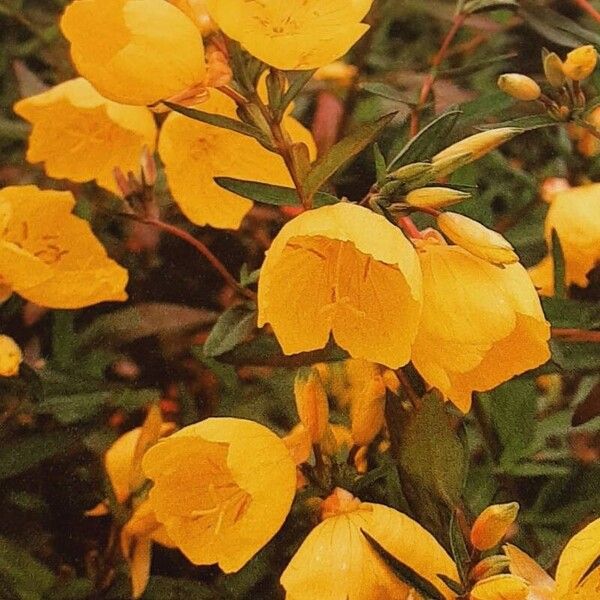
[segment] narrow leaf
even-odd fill
[[[511,127],[518,128],[524,131],[529,131],[558,125],[561,123],[546,114],[540,114],[521,117],[499,123],[488,124],[479,126],[478,129],[485,130],[507,127]]]
[[[243,197],[260,203],[279,206],[301,206],[297,193],[295,189],[276,185],[253,181],[249,181],[225,177],[217,177],[213,180],[221,187]],[[317,192],[314,197],[313,205],[316,207],[325,205],[338,203],[339,199],[332,195],[322,192]]]
[[[372,83],[366,83],[361,85],[361,89],[377,96],[400,103],[408,105],[412,107],[417,104],[407,99],[394,88],[386,84],[378,82],[374,82]]]
[[[361,528],[361,532],[371,546],[379,556],[399,579],[416,590],[426,600],[445,600],[445,597],[430,581],[423,577],[409,566],[399,560],[390,553],[369,534]]]
[[[454,109],[442,114],[424,128],[413,138],[407,143],[392,161],[388,164],[388,173],[402,166],[424,160],[428,160],[440,150],[447,142],[448,136],[454,127],[462,111]]]
[[[305,181],[304,189],[306,196],[311,196],[341,168],[368,146],[373,143],[398,113],[394,112],[382,117],[373,122],[362,125],[332,147],[328,152],[315,162]]]
[[[197,109],[184,106],[165,101],[164,104],[174,111],[179,113],[194,120],[218,127],[230,130],[258,140],[261,144],[271,146],[263,132],[256,127],[233,118],[201,111]]]
[[[290,84],[283,96],[280,104],[277,108],[282,115],[285,112],[287,108],[293,101],[312,77],[317,70],[307,70],[309,71],[287,72],[286,74]]]
[[[231,308],[224,312],[218,320],[211,332],[204,345],[204,356],[213,357],[219,356],[231,350],[241,343],[247,340],[254,331],[256,327],[256,311],[244,305]]]
[[[565,259],[561,243],[556,230],[552,230],[552,253],[554,268],[554,276],[555,298],[563,298],[563,299],[567,297],[567,286],[565,276],[566,272]]]
[[[375,142],[373,149],[377,183],[381,186],[385,180],[386,176],[386,163],[385,158],[382,153],[378,144]]]

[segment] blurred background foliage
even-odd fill
[[[0,380],[0,596],[1,600],[126,599],[130,595],[126,567],[104,554],[113,533],[110,517],[90,518],[83,514],[104,498],[107,484],[102,467],[102,453],[123,432],[141,423],[148,402],[159,401],[165,417],[183,426],[212,414],[253,417],[283,434],[296,423],[292,387],[295,366],[316,359],[312,355],[281,361],[271,339],[259,338],[233,348],[253,327],[251,320],[236,339],[211,339],[211,353],[202,348],[218,315],[232,306],[233,298],[217,274],[181,241],[143,229],[132,230],[106,215],[118,200],[95,186],[48,180],[40,168],[25,163],[27,127],[10,109],[15,101],[75,75],[56,22],[65,4],[62,0],[0,0],[0,154],[0,186],[31,183],[76,192],[78,214],[89,219],[111,255],[130,270],[129,301],[76,311],[47,311],[14,297],[0,307],[0,328],[23,346],[27,363],[18,379]],[[597,345],[554,342],[552,363],[478,397],[464,425],[469,467],[463,498],[466,511],[476,514],[491,502],[519,501],[522,510],[512,538],[547,567],[553,566],[564,540],[600,507],[600,351]],[[599,27],[568,0],[521,3],[521,10],[499,10],[472,15],[460,33],[434,84],[435,101],[423,109],[422,124],[453,105],[463,112],[449,142],[474,132],[474,126],[524,115],[530,108],[498,92],[495,82],[500,72],[515,71],[539,77],[541,47],[561,53],[581,43],[600,43]],[[391,155],[407,141],[406,119],[426,72],[451,22],[455,3],[438,1],[392,0],[378,2],[371,31],[348,58],[361,69],[360,87],[347,91],[310,84],[296,106],[296,115],[320,137],[328,116],[324,94],[332,94],[343,108],[342,130],[395,109],[401,113],[378,143],[383,153]],[[547,177],[565,177],[573,184],[600,180],[600,158],[582,154],[566,127],[530,131],[482,160],[459,171],[452,181],[478,187],[474,198],[458,209],[505,234],[528,267],[544,256],[543,222],[547,207],[539,195]],[[277,577],[313,523],[301,495],[283,529],[241,572],[225,577],[215,568],[195,568],[176,552],[156,546],[146,600],[281,598]],[[179,213],[159,181],[164,215],[202,239],[233,273],[258,269],[269,242],[288,217],[273,207],[255,207],[237,233],[192,227]],[[588,289],[570,289],[570,300],[557,297],[545,301],[545,308],[555,327],[600,329],[600,273],[595,273]],[[361,499],[381,501],[415,514],[417,504],[405,495],[396,472],[374,455],[377,476],[361,492]],[[371,148],[336,177],[336,192],[358,201],[376,179]],[[418,462],[429,440],[414,441],[405,459]],[[578,38],[555,19],[557,13],[580,27]]]

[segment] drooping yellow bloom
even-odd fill
[[[20,348],[12,338],[8,336],[0,334],[0,377],[12,377],[18,374],[20,365],[24,359]]]
[[[252,206],[252,202],[220,187],[212,180],[216,177],[224,176],[291,187],[293,183],[282,157],[267,150],[254,139],[235,132],[193,120],[178,113],[172,113],[167,118],[162,127],[159,139],[159,154],[164,164],[168,183],[175,200],[188,219],[199,225],[236,229]],[[213,90],[209,100],[198,106],[202,111],[237,119],[235,102],[220,92]],[[312,158],[317,152],[310,132],[292,117],[285,117],[282,123],[294,141],[306,143]]]
[[[557,193],[552,200],[545,224],[545,234],[547,243],[550,248],[552,237],[552,230],[556,231],[561,242],[565,263],[565,280],[568,285],[574,284],[585,288],[589,283],[587,275],[600,261],[600,184],[591,184],[573,188]],[[554,276],[552,259],[550,255],[529,271],[535,284],[543,295],[552,295],[554,291]]]
[[[424,379],[464,412],[469,411],[472,392],[489,390],[516,375],[543,364],[550,358],[548,343],[550,328],[545,319],[534,287],[525,269],[518,263],[499,267],[491,264],[456,246],[448,246],[425,240],[419,252],[423,274],[424,294],[423,313],[418,334],[413,349],[412,360]]]
[[[286,600],[379,600],[383,599],[408,600],[414,597],[409,586],[397,578],[373,549],[362,532],[366,532],[390,553],[430,582],[449,600],[457,597],[438,576],[441,574],[458,582],[458,576],[455,564],[431,534],[407,516],[391,508],[378,504],[362,502],[347,492],[338,488],[324,503],[322,509],[323,521],[310,533],[292,559],[280,580],[287,593]]]
[[[526,553],[511,545],[506,545],[504,549],[510,561],[510,570],[513,577],[525,579],[529,585],[530,598],[537,600],[590,600],[600,597],[600,566],[597,561],[600,556],[600,519],[596,519],[570,539],[561,553],[556,571],[555,581],[530,557]],[[489,596],[490,600],[502,600],[499,596]]]
[[[112,191],[116,190],[112,169],[119,167],[124,173],[137,171],[141,153],[145,146],[151,154],[154,150],[157,130],[151,111],[144,107],[122,105],[104,98],[84,78],[77,78],[58,85],[43,93],[21,100],[15,104],[14,111],[33,125],[26,158],[32,163],[44,162],[45,171],[51,177],[68,179],[78,182],[95,180],[100,185]]]
[[[486,508],[476,519],[471,530],[470,538],[473,546],[479,550],[484,551],[491,549],[499,544],[515,521],[517,517],[519,509],[519,504],[515,502],[510,503],[493,505]]]
[[[104,248],[94,236],[88,223],[72,214],[75,201],[70,192],[42,191],[35,186],[12,186],[0,190],[0,286],[5,285],[31,302],[51,308],[77,308],[105,301],[121,301],[126,299],[127,271],[108,257]]]
[[[186,90],[202,85],[206,73],[202,40],[195,23],[176,7],[163,0],[75,0],[66,9],[60,24],[63,33],[71,45],[71,56],[77,69],[103,96],[120,103],[136,105],[149,105],[179,94]]]
[[[154,483],[149,499],[158,520],[165,525],[168,535],[192,563],[200,565],[218,564],[226,572],[236,571],[243,567],[277,532],[287,516],[295,493],[296,481],[295,463],[282,440],[264,426],[249,420],[230,418],[211,418],[183,429],[150,449],[143,458],[143,470]]]
[[[226,35],[239,42],[251,54],[270,65],[283,70],[306,70],[324,66],[343,56],[368,29],[368,25],[360,22],[370,9],[373,0],[290,0],[286,2],[279,0],[207,0],[209,13]]]
[[[489,262],[500,265],[518,262],[519,258],[510,243],[500,234],[487,228],[478,222],[463,215],[446,211],[437,217],[437,224],[441,231],[453,242],[473,254]]]
[[[285,225],[273,242],[262,268],[258,292],[259,326],[270,323],[285,353],[290,354],[323,348],[332,334],[337,344],[356,358],[363,358],[395,368],[407,363],[410,356],[410,345],[415,335],[421,309],[422,291],[418,258],[410,242],[385,218],[359,206],[347,203],[339,203],[303,213]]]

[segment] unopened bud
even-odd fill
[[[472,589],[469,596],[469,600],[511,599],[509,600],[527,600],[529,597],[530,585],[525,579],[508,574],[500,574],[478,581]]]
[[[522,129],[513,127],[502,127],[481,132],[473,135],[454,144],[437,154],[433,159],[434,165],[445,159],[461,157],[466,154],[469,155],[469,162],[479,159],[500,146],[522,132]]]
[[[494,264],[509,264],[518,262],[519,258],[512,246],[505,238],[498,233],[485,227],[477,221],[456,213],[446,212],[438,216],[437,223],[439,228],[452,242],[474,255]]]
[[[378,374],[374,374],[373,378],[365,387],[364,391],[353,400],[351,407],[351,427],[352,437],[356,445],[363,446],[369,445],[382,429],[384,424],[385,414],[385,407],[386,387],[383,378]]]
[[[352,84],[356,77],[359,69],[355,66],[341,61],[335,61],[318,69],[313,76],[316,81],[326,81],[334,83],[342,87],[348,87]]]
[[[469,577],[471,581],[478,581],[499,574],[508,569],[510,562],[506,556],[502,555],[493,555],[485,558],[480,561],[474,566],[470,572]]]
[[[560,88],[565,84],[566,80],[563,67],[563,62],[556,53],[552,52],[545,55],[543,59],[544,72],[547,79],[551,86],[555,88]]]
[[[539,85],[532,79],[525,75],[514,73],[500,75],[498,82],[498,87],[506,94],[518,100],[525,101],[534,101],[540,98],[541,92]]]
[[[294,386],[295,399],[297,411],[301,422],[306,429],[313,444],[319,443],[323,438],[327,430],[329,415],[329,409],[327,395],[319,374],[317,370],[311,367],[299,368],[295,379]]]
[[[433,163],[433,170],[434,178],[442,178],[447,176],[462,167],[468,164],[474,160],[473,155],[468,152],[462,152],[464,153],[454,155],[450,154],[441,158]]]
[[[519,509],[519,504],[515,502],[512,503],[493,505],[485,509],[477,518],[472,528],[470,537],[472,545],[480,551],[486,551],[498,545],[505,536],[517,517]]]
[[[415,207],[436,208],[442,208],[469,199],[471,194],[447,187],[426,187],[410,191],[405,198],[405,202],[410,205]]]
[[[12,377],[18,374],[20,365],[23,360],[23,356],[21,350],[14,340],[10,337],[5,335],[0,335],[0,376],[5,377]]]
[[[418,185],[424,185],[434,178],[433,172],[434,168],[431,163],[423,162],[418,162],[403,166],[390,174],[390,177],[395,180],[403,183],[411,187],[418,187]]]
[[[595,69],[598,58],[597,50],[591,45],[587,45],[577,48],[569,53],[563,65],[563,71],[566,76],[573,80],[578,81],[585,79],[591,75]]]

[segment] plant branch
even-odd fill
[[[413,138],[418,132],[420,127],[419,122],[421,110],[426,103],[432,91],[437,76],[437,72],[439,67],[445,59],[447,55],[452,42],[463,25],[468,15],[465,13],[460,13],[454,16],[452,25],[445,37],[440,48],[435,56],[434,56],[429,74],[425,78],[422,85],[417,106],[412,109],[411,116],[410,134]]]
[[[573,0],[573,3],[579,7],[584,11],[590,16],[598,22],[600,22],[600,12],[593,7],[588,0]]]
[[[196,249],[222,277],[229,286],[250,300],[256,301],[256,294],[251,290],[242,286],[223,264],[204,243],[194,237],[186,231],[176,226],[164,222],[158,219],[148,218],[143,218],[133,214],[125,213],[119,213],[119,215],[156,228],[184,241]]]
[[[596,330],[590,330],[571,328],[552,328],[551,333],[553,338],[571,342],[600,343],[600,331]]]

